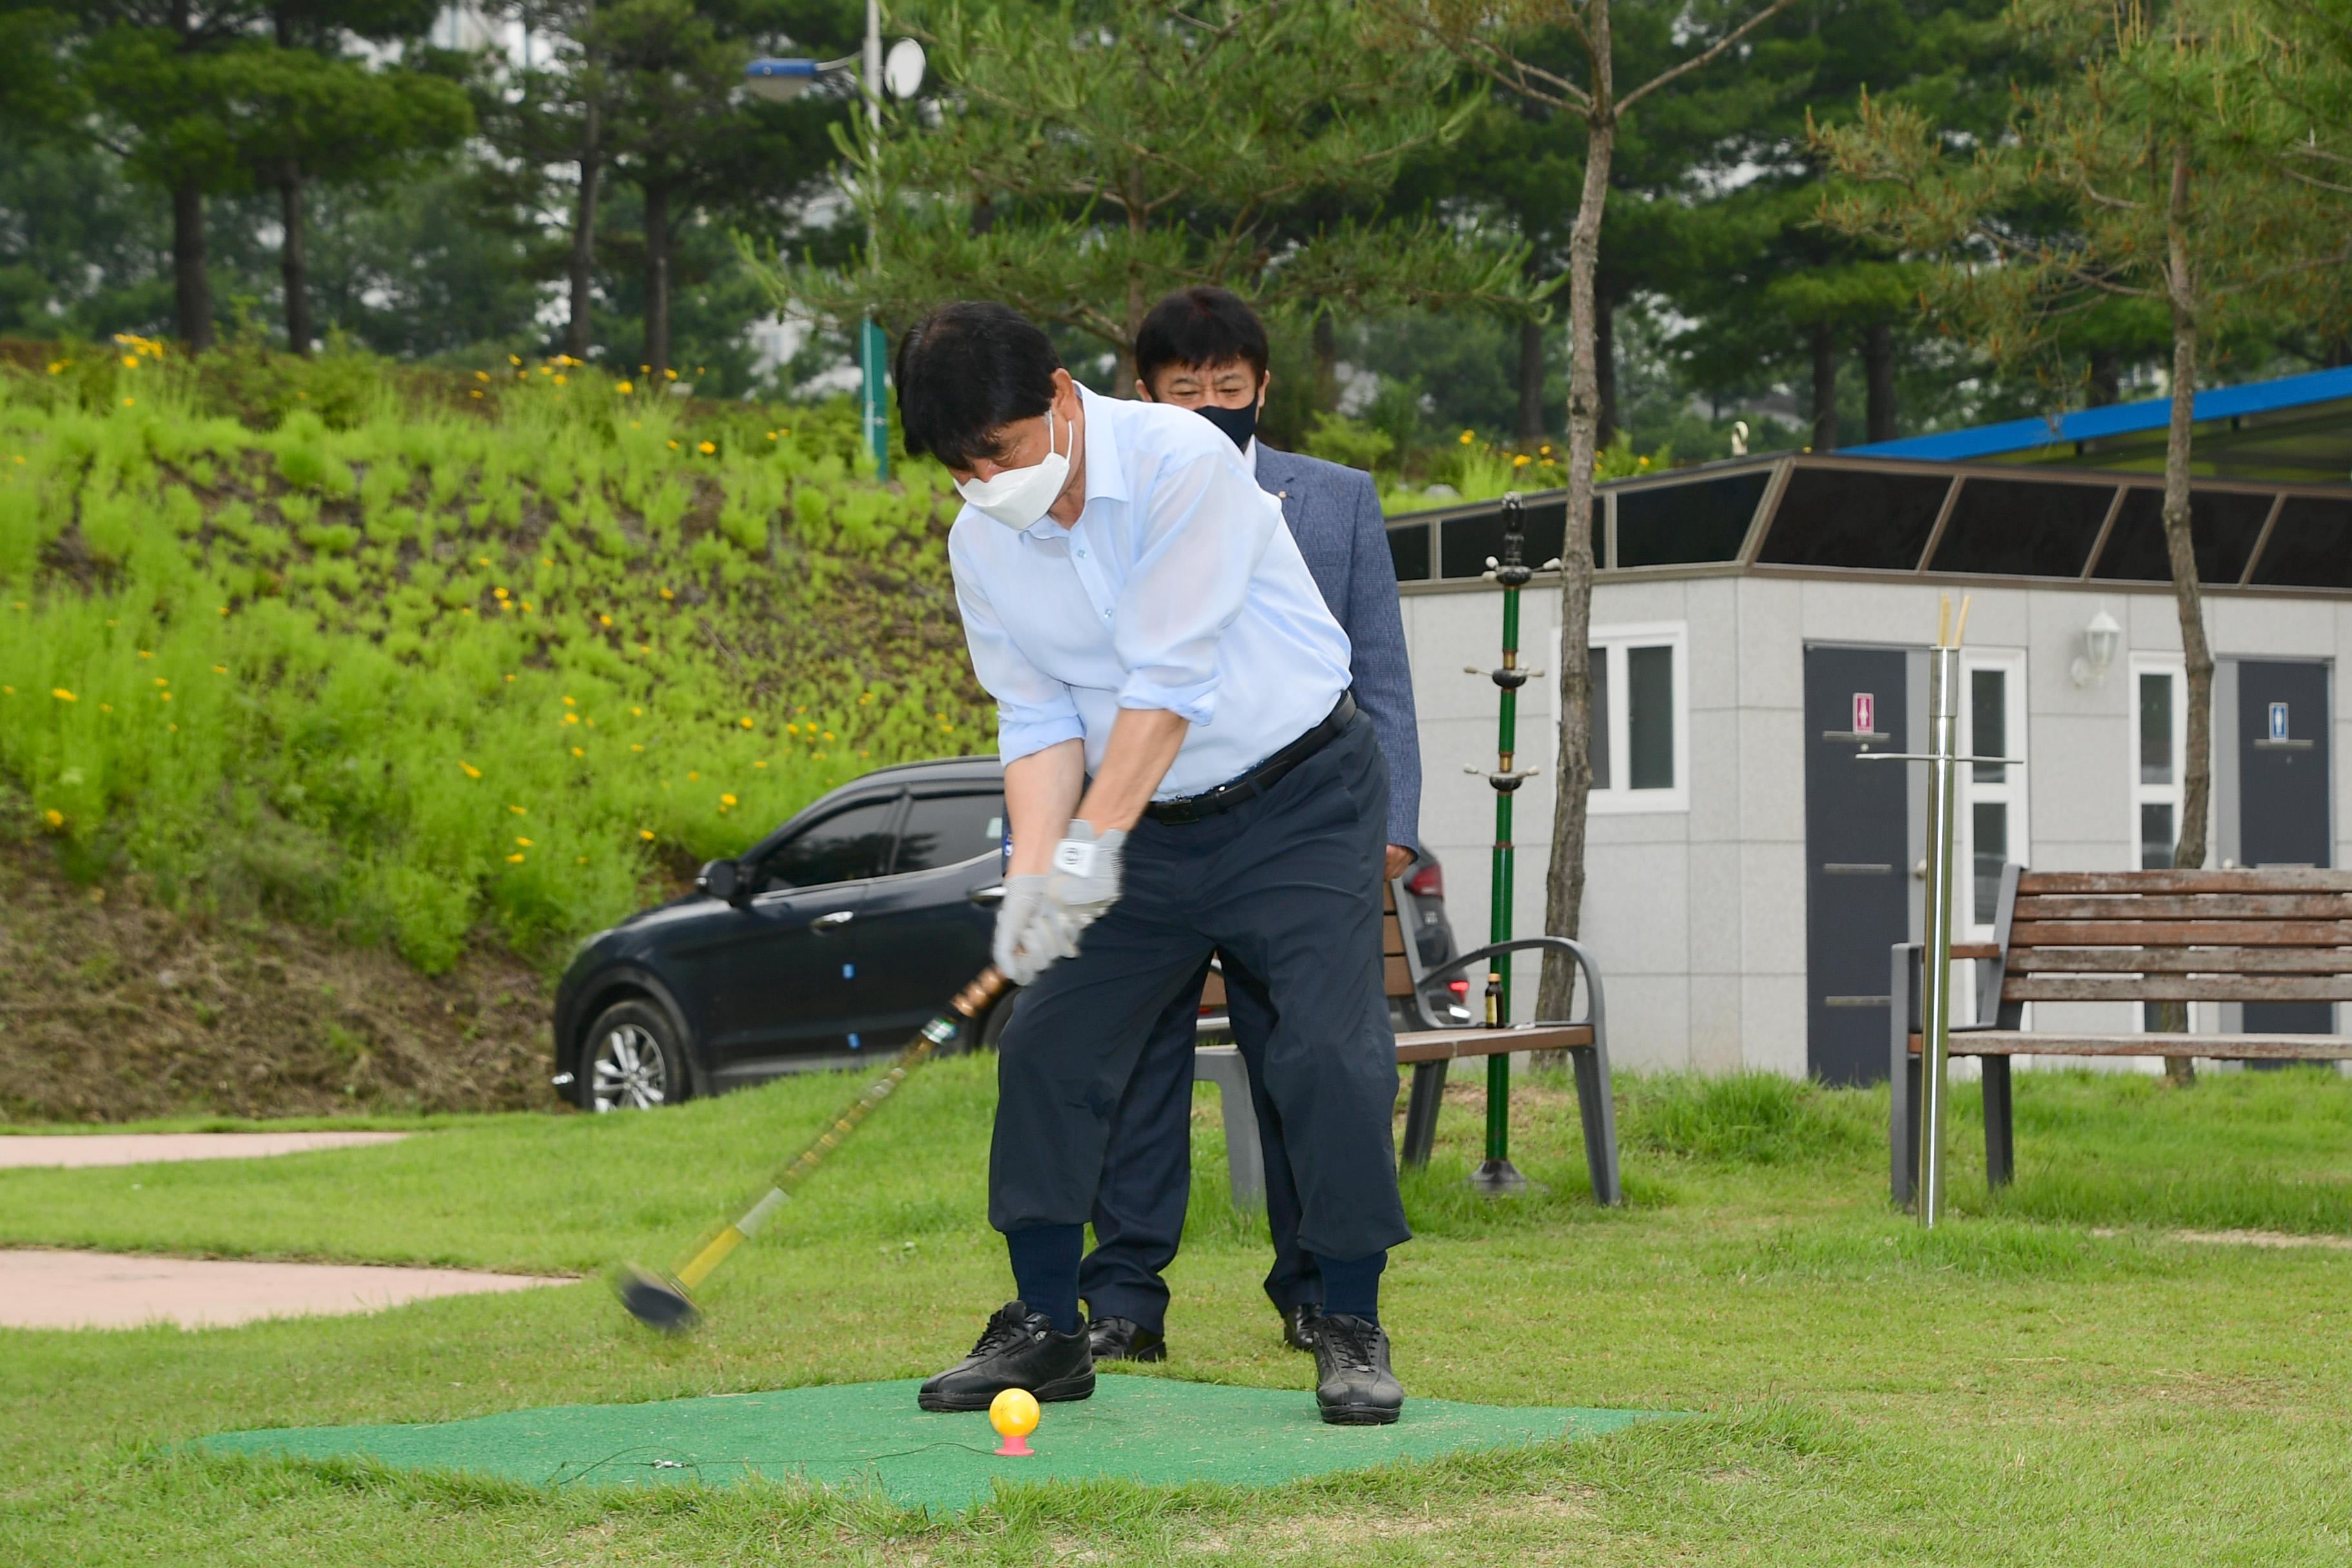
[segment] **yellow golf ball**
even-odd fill
[[[989,1410],[991,1423],[996,1432],[1004,1437],[1025,1436],[1036,1428],[1040,1418],[1040,1408],[1037,1401],[1027,1390],[1011,1388],[1003,1391],[994,1397]]]

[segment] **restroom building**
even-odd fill
[[[1608,485],[1597,498],[1591,634],[1596,729],[1582,932],[1604,968],[1614,1058],[1633,1068],[1759,1069],[1859,1083],[1886,1073],[1888,945],[1920,935],[1927,769],[1861,754],[1926,749],[1926,666],[1940,596],[1969,597],[1960,743],[1963,753],[2022,759],[1960,770],[1958,939],[1990,940],[2001,865],[2099,870],[2168,865],[2182,801],[2186,696],[2181,645],[2159,515],[2164,405],[2158,401],[1854,449],[1733,459]],[[2192,526],[2215,658],[2213,864],[2333,866],[2352,853],[2335,761],[2352,720],[2335,669],[2352,650],[2352,368],[2200,395]],[[1490,500],[1391,521],[1422,727],[1424,843],[1443,859],[1457,935],[1485,941],[1495,799],[1483,776],[1494,763],[1501,595],[1481,574],[1501,546],[1501,508]],[[1522,662],[1547,671],[1520,693],[1520,759],[1542,770],[1517,795],[1515,934],[1541,932],[1552,831],[1559,577],[1544,573],[1523,595]],[[2333,1005],[2197,1005],[2191,1028],[2334,1028]],[[2143,1026],[2128,1004],[2035,1004],[2042,1024],[2118,1031]],[[1527,496],[1531,562],[1559,554],[1566,495]],[[1523,977],[1514,1005],[1529,1016],[1537,987]]]

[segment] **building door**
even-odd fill
[[[2330,735],[2329,670],[2326,663],[2245,660],[2238,662],[2239,836],[2241,862],[2247,867],[2326,867],[2332,864],[2332,826],[2329,808]],[[2244,1004],[2244,1027],[2248,1032],[2333,1033],[2333,1004],[2323,1002]]]
[[[1805,784],[1809,1071],[1827,1083],[1847,1085],[1883,1081],[1889,1069],[1889,950],[1908,934],[1907,825],[1908,763],[1856,762],[1862,751],[1900,751],[1906,733],[1906,658],[1901,649],[1815,647],[1805,650]]]

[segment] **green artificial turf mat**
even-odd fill
[[[367,1457],[397,1468],[470,1472],[546,1485],[629,1485],[695,1480],[719,1486],[754,1477],[875,1488],[898,1503],[951,1511],[990,1497],[994,1483],[1114,1477],[1162,1485],[1205,1480],[1250,1486],[1459,1451],[1589,1436],[1621,1430],[1646,1413],[1554,1407],[1503,1407],[1411,1398],[1399,1423],[1386,1427],[1332,1427],[1320,1423],[1310,1391],[1212,1385],[1155,1376],[1102,1376],[1091,1400],[1046,1405],[1028,1459],[995,1458],[996,1437],[984,1413],[937,1415],[918,1410],[916,1380],[806,1387],[632,1405],[558,1406],[439,1424],[294,1428],[227,1433],[202,1440],[205,1449],[318,1458]]]

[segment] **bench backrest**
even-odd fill
[[[1405,954],[1405,944],[1392,885],[1384,885],[1383,948],[1383,992],[1387,997],[1410,1000],[1413,993],[1411,969]],[[1213,969],[1208,978],[1202,998],[1202,1007],[1222,1009],[1226,1002],[1223,976]]]
[[[2000,996],[2005,1010],[2030,1001],[2352,1001],[2352,871],[2306,868],[2081,873],[2035,872],[2011,866],[2005,878],[2000,912]]]

